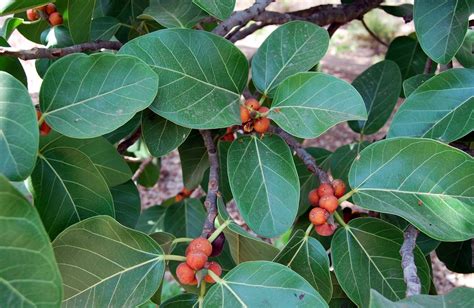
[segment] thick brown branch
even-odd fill
[[[63,48],[40,48],[36,47],[28,50],[24,50],[11,47],[0,47],[0,56],[4,56],[15,57],[24,60],[30,60],[43,58],[52,59],[60,58],[73,53],[88,52],[100,51],[104,49],[109,50],[119,50],[123,44],[117,41],[98,41],[96,42],[90,42],[72,46]]]
[[[321,5],[304,10],[287,13],[282,13],[269,11],[265,11],[252,19],[258,23],[259,27],[253,27],[256,30],[267,25],[278,24],[283,24],[295,20],[303,20],[315,23],[321,26],[333,24],[344,24],[349,22],[362,16],[369,11],[377,7],[383,0],[357,0],[350,4],[340,5]],[[232,41],[236,41],[245,37],[251,34],[249,27],[240,30],[245,33],[236,33],[232,39]]]
[[[321,183],[329,183],[330,179],[327,173],[318,166],[315,160],[302,146],[299,142],[290,135],[284,131],[280,127],[271,126],[269,131],[281,137],[304,163],[309,171],[315,174],[319,179]]]
[[[210,236],[215,229],[214,224],[215,219],[217,215],[217,198],[219,186],[219,163],[217,150],[210,130],[201,130],[200,132],[203,138],[205,146],[206,146],[209,158],[210,166],[208,190],[204,204],[206,208],[207,212],[207,216],[203,226],[202,235],[204,237]]]
[[[402,246],[400,250],[400,254],[402,258],[402,267],[404,276],[404,280],[407,286],[406,294],[407,298],[409,296],[417,295],[421,293],[421,285],[419,277],[417,275],[417,268],[415,264],[414,251],[416,244],[416,240],[419,232],[416,228],[411,225],[410,224],[404,233],[404,241]]]
[[[256,0],[254,4],[250,7],[242,11],[238,11],[233,13],[228,19],[217,26],[212,32],[218,35],[223,36],[229,32],[230,30],[236,26],[244,26],[252,19],[256,16],[262,13],[269,4],[275,0]]]

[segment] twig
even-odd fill
[[[430,73],[432,69],[433,61],[432,59],[428,57],[427,61],[426,61],[424,70],[424,74],[428,74]]]
[[[374,39],[381,44],[387,47],[388,47],[388,44],[379,38],[368,26],[362,17],[360,20],[363,26],[366,30],[372,37]]]
[[[10,47],[0,47],[0,56],[6,56],[15,57],[24,60],[40,59],[41,58],[54,59],[66,56],[73,53],[88,52],[99,51],[104,49],[111,50],[118,50],[122,47],[122,43],[115,41],[99,41],[95,42],[90,42],[72,46],[63,48],[40,48],[36,47],[28,50],[24,50],[16,48]]]
[[[148,164],[152,162],[153,158],[154,157],[147,157],[146,159],[142,161],[140,165],[133,175],[131,179],[133,182],[137,181],[140,176],[144,171]]]
[[[233,28],[236,26],[242,26],[246,24],[253,18],[258,15],[262,13],[269,4],[275,0],[256,0],[254,4],[250,7],[242,11],[238,11],[233,13],[228,19],[217,26],[212,32],[218,35],[223,36],[229,32]]]
[[[402,258],[402,265],[404,277],[404,280],[407,286],[406,294],[407,298],[409,296],[417,295],[421,293],[421,285],[419,277],[417,275],[417,268],[415,264],[414,254],[413,252],[415,248],[416,244],[416,240],[419,232],[416,228],[411,225],[410,224],[404,233],[404,241],[402,246],[400,250],[400,254]]]
[[[330,24],[327,30],[330,37],[332,37],[335,33],[343,24],[341,24],[336,22],[331,24]]]
[[[253,23],[247,27],[243,28],[229,36],[229,41],[233,42],[234,43],[244,38],[262,28],[266,26],[266,24],[260,23]]]
[[[360,17],[369,11],[377,7],[383,0],[357,0],[350,4],[340,5],[322,5],[299,11],[284,13],[264,11],[260,14],[255,16],[253,19],[257,23],[258,27],[252,25],[243,29],[231,37],[231,41],[235,42],[244,38],[259,29],[269,25],[283,24],[295,20],[302,20],[312,22],[322,26],[334,24],[338,24],[342,25]],[[334,25],[332,30],[335,30]]]
[[[299,142],[290,135],[278,127],[270,126],[269,131],[281,137],[304,163],[309,171],[317,175],[321,183],[329,183],[330,181],[328,174],[317,165],[315,160],[302,146]]]
[[[202,235],[204,237],[210,236],[215,229],[214,225],[214,221],[217,215],[217,198],[219,186],[219,161],[216,147],[213,139],[210,130],[200,130],[205,145],[208,153],[210,165],[209,179],[207,196],[204,204],[206,208],[207,212],[207,216],[203,226]]]
[[[140,138],[141,134],[141,127],[139,127],[133,134],[126,138],[120,141],[117,147],[117,150],[119,154],[124,154],[131,145],[132,145]]]

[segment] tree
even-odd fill
[[[458,307],[473,306],[473,290],[460,287],[441,297],[432,286],[429,254],[434,250],[452,271],[472,273],[472,240],[474,233],[474,161],[472,157],[474,95],[473,38],[469,17],[474,8],[469,0],[415,1],[414,5],[389,6],[378,0],[355,0],[282,14],[266,9],[272,0],[258,0],[246,10],[234,12],[235,0],[91,0],[81,1],[7,0],[0,3],[0,15],[9,15],[1,29],[0,54],[0,306],[82,307],[135,306],[264,307],[325,307],[329,306],[392,307],[411,304]],[[396,38],[390,43],[385,59],[368,68],[351,83],[317,71],[333,34],[342,26],[376,8],[415,24],[416,34]],[[142,211],[137,186],[156,182],[161,157],[176,149],[180,152],[185,189],[173,198]],[[302,147],[301,140],[319,137],[336,124],[346,122],[361,140],[331,152],[325,149]],[[234,43],[268,25],[278,25],[249,62]],[[34,61],[42,78],[39,105],[34,106],[26,87],[27,79],[18,59]],[[7,39],[15,29],[28,39],[45,46],[28,50],[9,47]],[[180,282],[182,293],[161,302],[166,270]],[[383,139],[370,142],[363,137],[378,132],[387,122],[400,96],[404,99]],[[233,221],[225,205],[234,200],[247,228]],[[454,58],[464,67],[452,68]]]

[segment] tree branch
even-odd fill
[[[212,32],[221,36],[225,36],[230,30],[236,26],[243,26],[247,24],[251,19],[258,15],[262,13],[269,4],[275,0],[256,0],[254,4],[250,7],[242,11],[238,11],[233,13],[228,19],[217,26]]]
[[[270,126],[269,131],[281,137],[304,163],[309,171],[315,174],[319,179],[321,183],[329,183],[330,179],[327,173],[318,166],[315,160],[302,146],[299,142],[290,135],[278,127]]]
[[[0,56],[4,56],[15,57],[24,60],[30,60],[43,58],[52,59],[60,58],[73,53],[88,52],[99,51],[104,49],[111,50],[119,50],[123,44],[117,41],[98,41],[96,42],[90,42],[72,46],[63,48],[40,48],[36,47],[28,50],[24,50],[16,48],[10,47],[0,47]]]
[[[133,134],[126,138],[120,141],[117,147],[117,150],[119,154],[124,154],[131,145],[132,145],[140,138],[141,134],[141,125]]]
[[[400,250],[400,254],[402,258],[402,265],[404,277],[404,280],[407,286],[406,294],[407,298],[409,296],[417,295],[421,293],[421,285],[419,277],[417,275],[417,268],[415,264],[414,254],[413,252],[415,248],[416,244],[416,240],[419,232],[416,228],[411,225],[410,224],[404,233],[404,241],[402,246]]]
[[[140,176],[144,171],[148,164],[152,162],[153,158],[154,157],[147,157],[146,159],[142,161],[140,165],[133,175],[131,179],[133,182],[137,181]]]
[[[250,30],[254,29],[255,31],[268,25],[277,24],[283,24],[295,20],[302,20],[312,22],[322,26],[333,24],[344,24],[349,22],[362,16],[369,11],[377,7],[383,0],[357,0],[350,4],[336,5],[322,5],[303,10],[287,13],[282,13],[269,11],[265,11],[253,18],[254,22],[258,22],[258,26],[243,28],[240,32],[235,34],[230,40],[234,42],[244,38],[252,33]]]
[[[214,221],[217,215],[217,198],[219,186],[219,163],[217,151],[212,135],[210,130],[200,130],[205,145],[209,156],[210,168],[208,188],[206,199],[204,203],[207,211],[207,216],[203,228],[202,233],[202,237],[208,237],[215,229],[214,225]]]

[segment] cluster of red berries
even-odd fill
[[[43,122],[40,126],[39,131],[40,129],[40,134],[41,136],[45,136],[48,135],[51,130],[51,128],[47,123],[43,121]],[[42,114],[41,112],[37,110],[36,112],[37,116],[37,120],[39,120],[40,119]]]
[[[186,250],[185,254],[186,258],[186,262],[180,263],[176,270],[177,277],[180,283],[184,285],[197,285],[198,281],[196,276],[197,272],[203,270],[212,271],[215,275],[220,276],[222,273],[222,267],[216,262],[208,262],[208,258],[212,253],[213,246],[207,239],[200,237],[191,241]],[[203,280],[210,284],[215,282],[210,275],[206,274]]]
[[[314,207],[309,214],[309,219],[314,226],[317,233],[322,236],[329,236],[333,234],[336,228],[335,226],[327,221],[330,215],[335,212],[338,206],[338,199],[344,195],[346,188],[345,183],[341,180],[337,179],[332,182],[332,185],[328,183],[324,183],[309,192],[308,197],[310,204]]]
[[[35,21],[41,18],[47,19],[51,26],[61,25],[63,23],[63,19],[61,14],[57,12],[56,7],[54,4],[50,3],[41,7],[40,7],[27,10],[26,14],[28,19],[31,21]]]
[[[270,124],[270,120],[266,116],[269,110],[267,107],[260,106],[260,104],[255,98],[251,98],[246,100],[245,104],[240,107],[240,114],[244,132],[251,132],[254,130],[258,133],[264,133],[268,131]]]

